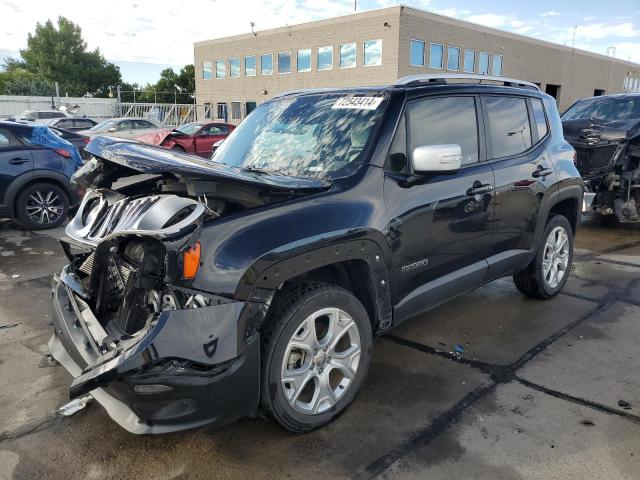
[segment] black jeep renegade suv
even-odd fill
[[[365,380],[371,360],[373,336],[454,297],[500,277],[513,276],[517,289],[529,296],[546,300],[559,293],[568,278],[582,198],[582,182],[574,164],[574,150],[564,139],[555,100],[527,82],[499,79],[499,84],[477,84],[475,77],[405,77],[392,86],[291,92],[263,103],[223,142],[210,161],[134,142],[97,137],[86,148],[93,156],[73,178],[87,192],[62,241],[70,263],[53,279],[54,334],[49,345],[52,354],[72,375],[71,398],[91,394],[123,428],[135,433],[161,433],[225,422],[262,412],[292,431],[309,431],[328,423],[349,405]]]

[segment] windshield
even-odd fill
[[[286,175],[325,178],[334,178],[349,175],[361,164],[363,151],[382,115],[385,103],[383,97],[350,97],[338,94],[318,94],[277,100],[262,104],[243,121],[220,146],[212,157],[214,161],[249,170],[257,170]]]
[[[640,118],[640,98],[611,98],[607,99],[590,99],[579,101],[563,114],[562,120],[591,119],[604,121],[625,120]]]
[[[89,129],[89,131],[94,132],[99,132],[97,133],[105,132],[117,124],[117,120],[106,120],[108,121],[101,122]]]
[[[203,126],[199,123],[187,123],[175,129],[175,131],[177,131],[185,135],[191,136],[192,135],[196,134],[202,127]]]

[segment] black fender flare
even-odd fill
[[[579,224],[583,194],[583,187],[580,179],[580,184],[576,183],[561,186],[548,195],[544,197],[541,205],[540,218],[542,221],[537,222],[536,229],[534,237],[536,246],[541,241],[541,237],[547,223],[550,213],[554,206],[563,201],[570,199],[575,199],[578,207],[576,224]]]
[[[15,217],[15,200],[19,192],[29,183],[42,182],[51,182],[61,186],[69,198],[72,204],[75,196],[68,177],[61,173],[56,171],[43,169],[36,169],[25,173],[14,179],[7,189],[3,203],[9,207],[12,217]]]
[[[325,266],[338,264],[354,260],[363,261],[368,267],[370,274],[370,290],[373,296],[375,317],[372,321],[374,331],[387,328],[391,325],[392,311],[388,271],[385,255],[377,242],[370,239],[358,239],[338,242],[308,250],[288,257],[265,266],[259,266],[261,262],[257,262],[245,272],[236,292],[236,298],[245,298],[249,301],[258,302],[268,302],[279,287],[285,282],[306,273]]]

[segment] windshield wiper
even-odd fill
[[[279,172],[270,170],[263,169],[256,167],[244,167],[240,170],[255,173],[259,173],[263,174],[274,175],[287,176]]]

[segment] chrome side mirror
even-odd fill
[[[441,145],[419,146],[414,149],[412,155],[412,168],[415,173],[449,173],[454,172],[460,169],[462,163],[461,146],[456,144],[448,144],[446,145]]]

